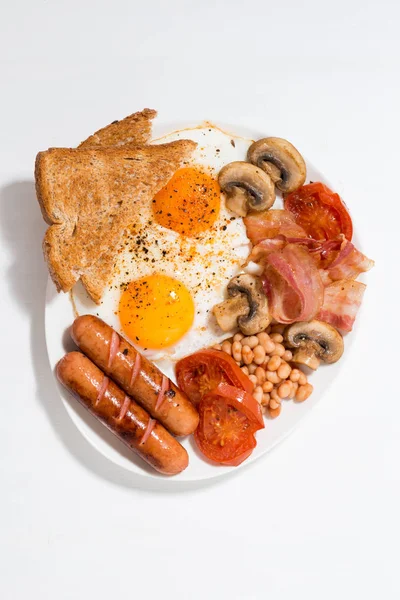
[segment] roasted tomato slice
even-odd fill
[[[225,398],[227,403],[228,403],[239,411],[243,412],[245,415],[254,426],[256,430],[265,428],[265,425],[260,405],[250,393],[233,386],[224,383],[220,383],[214,392]]]
[[[242,463],[251,453],[257,444],[253,433],[262,428],[264,424],[259,406],[252,396],[246,392],[225,384],[220,384],[216,390],[205,395],[198,407],[200,420],[195,435],[195,440],[201,452],[210,460],[217,463],[232,466],[236,466]]]
[[[316,182],[311,184],[305,185],[285,197],[284,204],[285,209],[292,213],[297,224],[301,226],[309,236],[316,240],[330,240],[337,239],[341,233],[350,241],[352,239],[353,229],[352,221],[349,213],[345,205],[338,194],[333,192],[325,185],[319,182]]]
[[[253,390],[253,386],[250,380],[241,370],[230,356],[225,353],[218,350],[210,349],[201,350],[178,361],[176,368],[176,374],[178,386],[184,391],[195,406],[205,394],[215,389],[221,382],[229,384],[247,392],[250,394]]]

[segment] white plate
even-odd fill
[[[294,428],[322,397],[324,392],[338,374],[341,365],[346,360],[344,355],[343,361],[328,367],[322,367],[312,375],[311,381],[314,386],[314,392],[306,402],[298,403],[284,400],[281,415],[275,420],[266,419],[266,428],[257,433],[257,446],[248,460],[238,467],[225,467],[212,464],[203,459],[197,450],[191,437],[181,441],[189,454],[190,464],[184,472],[172,478],[160,475],[145,463],[125,446],[70,395],[62,386],[58,384],[61,397],[71,418],[82,434],[100,453],[119,466],[145,478],[156,478],[161,483],[180,481],[198,481],[221,477],[232,471],[237,471],[264,455],[293,430]],[[69,350],[76,349],[69,336],[69,329],[75,317],[69,294],[57,294],[53,283],[49,277],[47,288],[45,314],[46,340],[50,364],[53,371],[58,360]],[[266,136],[268,132],[246,130],[241,127],[217,124],[223,129],[239,136],[256,139]],[[171,123],[167,125],[161,125],[157,123],[154,128],[154,138],[175,130],[194,126],[199,123]],[[307,181],[312,180],[322,181],[330,185],[319,171],[307,160]],[[355,332],[345,338],[346,349],[354,338]],[[93,303],[93,313],[97,311]]]

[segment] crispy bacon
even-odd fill
[[[297,238],[307,238],[307,234],[295,221],[290,212],[278,209],[275,209],[250,215],[244,218],[244,223],[246,227],[247,235],[253,245],[256,245],[263,240],[274,238],[280,235]]]
[[[269,299],[271,316],[280,323],[291,323],[296,321],[311,320],[321,308],[323,300],[324,288],[317,266],[307,249],[297,244],[288,244],[281,250],[269,253],[266,259],[266,264],[263,275],[263,284]]]
[[[263,282],[269,301],[271,314],[277,322],[286,323],[316,318],[323,320],[344,331],[351,331],[366,285],[354,281],[360,273],[368,271],[375,263],[357,250],[353,244],[342,235],[333,240],[316,240],[309,238],[305,232],[295,221],[290,212],[283,210],[270,210],[262,213],[250,215],[244,219],[248,237],[254,245],[246,263],[251,261],[264,266]]]
[[[371,269],[374,265],[374,261],[370,260],[366,256],[356,249],[352,243],[345,239],[343,239],[339,252],[335,259],[327,269],[328,274],[331,281],[335,281],[356,279],[358,275]]]
[[[285,236],[280,235],[270,239],[265,239],[260,242],[252,248],[251,252],[247,259],[246,264],[253,262],[259,264],[264,264],[268,255],[272,252],[283,249],[287,245],[287,240]]]
[[[329,285],[325,288],[323,305],[316,318],[326,322],[343,331],[347,332],[351,331],[366,288],[366,284],[351,280],[340,280]]]

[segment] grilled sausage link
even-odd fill
[[[79,352],[70,352],[59,361],[56,368],[57,377],[64,386],[78,398],[82,404],[132,450],[161,473],[171,475],[178,474],[188,466],[188,454],[178,441],[159,423],[150,417],[146,411],[127,395],[112,381],[88,358]]]
[[[72,325],[71,334],[74,341],[83,353],[87,355],[98,367],[118,384],[126,393],[132,397],[155,418],[159,420],[169,431],[178,436],[190,435],[197,428],[199,417],[196,409],[184,393],[180,390],[152,363],[143,356],[130,344],[101,319],[91,315],[84,315],[77,318]]]

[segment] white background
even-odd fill
[[[399,598],[400,415],[399,352],[399,105],[399,4],[397,0],[224,1],[108,2],[14,0],[0,5],[0,186],[1,277],[0,552],[0,596],[2,600],[95,598],[264,599]],[[41,238],[45,229],[35,198],[32,177],[35,153],[50,146],[74,146],[98,127],[147,106],[156,108],[163,120],[207,118],[250,127],[290,139],[326,174],[349,204],[363,250],[377,262],[370,275],[354,344],[346,355],[340,375],[305,422],[271,454],[236,475],[204,487],[173,492],[136,489],[130,475],[104,459],[79,434],[58,397],[46,357],[43,327],[43,305],[47,273],[41,257]]]

